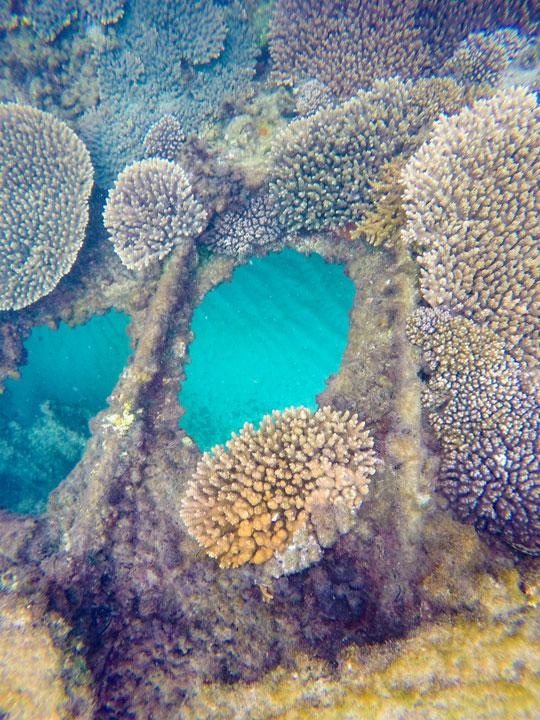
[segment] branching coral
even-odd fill
[[[184,141],[185,137],[180,124],[176,118],[170,114],[166,114],[162,118],[151,125],[146,134],[143,140],[143,146],[144,156],[148,158],[156,157],[172,161],[176,159]]]
[[[538,454],[540,450],[540,399],[534,378],[507,353],[505,343],[485,325],[478,325],[470,319],[452,316],[444,310],[420,309],[410,321],[407,329],[411,341],[420,347],[430,375],[423,401],[428,410],[430,422],[443,445],[443,456],[439,482],[442,491],[462,520],[474,523],[476,528],[498,534],[512,546],[533,554],[540,554],[540,478]]]
[[[180,165],[160,158],[153,158],[136,162],[126,168],[119,176],[108,197],[103,216],[105,226],[111,234],[115,250],[125,265],[131,269],[139,269],[166,256],[176,244],[189,242],[202,231],[207,214],[194,198],[189,180]]]
[[[354,524],[356,512],[368,490],[369,477],[374,471],[375,457],[372,440],[357,416],[335,411],[327,406],[314,413],[300,406],[264,417],[258,430],[248,423],[224,446],[216,446],[211,454],[205,453],[189,486],[183,504],[182,516],[190,532],[212,557],[218,558],[221,567],[238,566],[247,562],[261,564],[273,560],[272,575],[298,571],[321,558],[321,548],[333,545],[340,534],[349,531]]]
[[[214,47],[210,41],[206,48],[182,49],[179,39],[183,30],[196,27],[202,39],[207,28],[201,13],[208,3],[134,0],[128,7],[116,35],[115,46],[100,54],[98,75],[100,102],[80,119],[78,128],[90,151],[96,172],[96,183],[108,189],[119,172],[129,163],[142,158],[142,142],[148,128],[167,114],[175,116],[186,134],[203,129],[206,122],[217,115],[223,103],[242,99],[250,93],[255,63],[254,39],[239,1],[214,6],[213,16],[226,25],[227,33],[218,29],[219,43]],[[186,52],[201,61],[196,64],[186,62]],[[216,51],[220,55],[209,62],[202,62],[203,57],[209,61]]]
[[[281,234],[275,215],[274,203],[268,194],[258,194],[251,198],[244,209],[231,209],[219,216],[210,232],[203,238],[203,242],[213,250],[234,256],[249,254],[258,248],[277,242]]]
[[[93,172],[88,153],[83,143],[66,125],[49,114],[27,106],[8,103],[0,105],[0,155],[2,159],[0,166],[0,310],[23,308],[51,292],[72,266],[83,241],[88,218],[88,202],[93,180]]]
[[[272,148],[273,169],[269,182],[281,223],[287,228],[293,230],[338,226],[359,218],[371,205],[372,186],[382,166],[396,155],[408,157],[422,142],[431,122],[442,112],[455,112],[466,102],[467,94],[463,87],[449,78],[404,83],[396,79],[375,81],[371,91],[361,91],[358,96],[335,107],[322,108],[310,117],[296,119],[277,137]]]
[[[530,41],[513,28],[504,28],[490,33],[484,32],[471,33],[465,40],[460,43],[453,54],[443,65],[440,71],[441,75],[451,75],[464,83],[487,83],[494,86],[499,82],[502,74],[513,61],[530,46]]]
[[[431,138],[409,161],[402,174],[407,222],[403,235],[405,242],[414,242],[426,250],[420,257],[422,294],[431,307],[445,307],[486,324],[502,335],[518,358],[524,353],[529,357],[540,359],[540,229],[537,216],[540,203],[540,108],[536,94],[519,87],[500,91],[490,99],[479,100],[452,118],[442,117],[436,124]]]
[[[279,79],[297,85],[302,81],[314,78],[322,82],[339,98],[349,98],[361,88],[370,88],[375,78],[386,78],[399,75],[406,79],[418,76],[427,63],[425,47],[420,40],[420,33],[414,22],[415,0],[320,0],[314,3],[307,0],[279,0],[273,14],[270,32],[270,51],[274,64],[274,75]]]

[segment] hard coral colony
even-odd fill
[[[264,718],[320,715],[362,717],[535,717],[539,715],[540,527],[539,240],[540,123],[536,0],[445,3],[434,0],[277,0],[272,6],[252,0],[114,1],[3,2],[0,8],[0,380],[17,375],[25,357],[23,342],[38,325],[81,324],[114,308],[132,316],[128,331],[134,352],[92,428],[83,457],[38,515],[0,513],[0,716],[26,718]],[[203,454],[179,426],[193,310],[241,264],[286,247],[344,265],[357,290],[342,365],[316,399],[317,410],[293,406],[264,417],[258,429],[247,423],[228,443]],[[482,672],[471,678],[469,651]]]

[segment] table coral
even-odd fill
[[[109,230],[115,250],[125,265],[131,269],[140,269],[150,263],[163,258],[169,253],[175,244],[190,242],[202,231],[207,214],[193,196],[191,186],[185,172],[179,164],[160,158],[152,158],[133,163],[120,174],[114,186],[109,193],[103,216],[105,226]]]
[[[0,310],[24,308],[51,292],[73,265],[83,241],[88,218],[88,201],[93,182],[93,172],[88,152],[82,142],[66,124],[49,114],[28,106],[11,103],[0,104],[0,152],[2,159],[0,170]]]
[[[375,455],[372,449],[373,442],[356,415],[337,412],[326,406],[315,413],[301,406],[266,416],[257,431],[249,423],[224,446],[217,446],[203,455],[183,502],[182,516],[190,532],[211,556],[218,559],[221,567],[236,567],[247,562],[262,564],[273,559],[272,575],[295,572],[321,558],[321,548],[333,545],[339,535],[351,529],[355,520],[355,513],[368,491],[369,477],[374,471]]]
[[[414,155],[404,169],[401,178],[404,185],[404,207],[408,222],[402,233],[403,240],[425,249],[419,258],[422,296],[433,307],[450,309],[485,324],[503,336],[518,359],[524,355],[536,361],[540,360],[540,285],[538,281],[540,266],[540,232],[537,215],[540,199],[540,108],[536,94],[518,86],[500,91],[491,98],[478,100],[455,116],[439,118],[430,139]]]

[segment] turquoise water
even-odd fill
[[[88,421],[106,406],[106,399],[113,389],[130,353],[129,339],[125,331],[130,318],[123,314],[113,311],[107,315],[93,318],[86,325],[72,329],[62,323],[56,332],[46,327],[36,327],[25,344],[28,355],[28,364],[21,367],[21,380],[7,380],[5,393],[0,396],[0,506],[13,510],[36,511],[42,509],[49,493],[73,468],[80,458],[89,435]]]
[[[266,413],[294,405],[304,405],[316,410],[315,397],[325,388],[325,378],[338,370],[346,343],[349,324],[348,314],[354,300],[354,284],[344,274],[343,266],[326,264],[321,256],[313,254],[308,258],[290,249],[260,259],[254,259],[247,265],[236,269],[231,284],[222,284],[209,293],[195,312],[192,325],[195,338],[189,349],[191,363],[186,368],[187,379],[182,389],[180,400],[187,412],[179,423],[204,451],[224,442],[247,421],[257,424]]]

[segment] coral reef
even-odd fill
[[[183,502],[182,517],[191,533],[211,557],[217,558],[221,567],[237,567],[247,562],[262,564],[273,559],[271,573],[275,576],[297,572],[321,558],[323,548],[333,545],[339,535],[350,530],[355,520],[355,513],[368,489],[369,477],[374,471],[375,455],[372,449],[372,441],[357,416],[333,411],[330,407],[321,408],[314,414],[307,408],[299,407],[275,412],[263,419],[258,430],[248,423],[227,443],[227,447],[217,446],[203,455]]]
[[[419,258],[421,287],[424,299],[434,308],[444,307],[486,324],[502,336],[518,359],[523,355],[536,361],[540,360],[540,288],[537,281],[540,264],[540,232],[537,221],[540,168],[540,109],[536,93],[517,87],[498,91],[492,98],[478,100],[455,116],[438,120],[429,141],[420,148],[403,170],[404,202],[407,224],[402,234],[405,241],[425,249]]]
[[[234,256],[253,254],[260,248],[271,244],[275,246],[280,238],[282,233],[276,219],[274,204],[271,196],[265,193],[253,195],[243,209],[230,209],[218,216],[210,230],[201,239],[211,250]]]
[[[146,158],[151,158],[156,157],[171,161],[177,159],[182,144],[185,140],[185,136],[179,123],[174,116],[167,114],[151,125],[143,139],[143,153]]]
[[[138,270],[152,262],[163,259],[175,245],[189,243],[202,231],[207,214],[193,196],[192,189],[186,174],[179,164],[159,158],[152,158],[133,163],[120,174],[108,196],[103,215],[105,227],[109,230],[115,250],[126,267]]]
[[[195,130],[202,135],[206,123],[216,117],[225,103],[238,103],[252,91],[251,84],[255,63],[254,41],[241,6],[237,1],[224,6],[206,2],[187,2],[182,5],[183,13],[178,13],[178,3],[169,0],[165,2],[136,0],[127,7],[113,47],[104,49],[99,56],[99,105],[88,110],[78,121],[78,128],[90,151],[96,171],[96,182],[107,189],[122,169],[129,163],[142,157],[142,142],[147,129],[166,114],[174,115],[187,135]],[[202,9],[213,5],[217,17],[222,17],[227,33],[218,33],[224,48],[211,62],[194,64],[186,60],[177,40],[181,28],[197,27],[196,38],[203,37],[199,31],[206,24],[200,22]],[[192,49],[196,57],[202,57],[197,49]],[[218,52],[216,47],[208,52]]]
[[[309,117],[295,120],[277,136],[272,148],[273,169],[269,179],[269,186],[275,198],[279,221],[288,229],[295,231],[303,228],[313,230],[323,227],[335,227],[360,218],[371,206],[370,194],[372,186],[384,164],[397,155],[407,157],[420,146],[433,120],[442,112],[453,113],[467,101],[467,91],[450,78],[402,82],[397,79],[375,81],[371,90],[359,92],[357,96],[339,105],[321,109]]]
[[[81,11],[105,25],[115,23],[122,18],[124,11],[125,0],[79,0],[79,4]]]
[[[470,83],[487,83],[493,86],[499,83],[502,75],[509,65],[513,62],[531,46],[530,40],[520,34],[515,28],[505,28],[488,33],[484,31],[472,33],[458,45],[454,53],[442,66],[439,74],[452,76],[461,82]]]
[[[270,52],[274,65],[274,77],[296,86],[306,80],[316,79],[324,84],[340,99],[349,98],[361,89],[369,89],[376,78],[402,77],[406,79],[418,76],[427,64],[426,50],[414,21],[415,2],[394,0],[325,0],[316,4],[307,0],[278,0],[272,17],[270,31]]]
[[[2,127],[0,150],[3,159],[0,174],[1,239],[0,244],[0,310],[24,308],[52,291],[62,277],[71,269],[83,241],[88,218],[88,201],[93,181],[93,171],[87,150],[78,137],[61,121],[48,114],[28,106],[6,103],[0,105],[0,120]]]
[[[500,536],[513,547],[532,554],[540,554],[540,482],[538,456],[538,428],[540,424],[540,399],[534,385],[535,379],[507,352],[505,343],[489,328],[464,317],[453,317],[446,311],[423,308],[417,311],[408,324],[410,340],[420,347],[430,375],[423,401],[428,410],[429,420],[444,448],[438,485],[462,520],[473,523],[478,530],[486,530]]]

